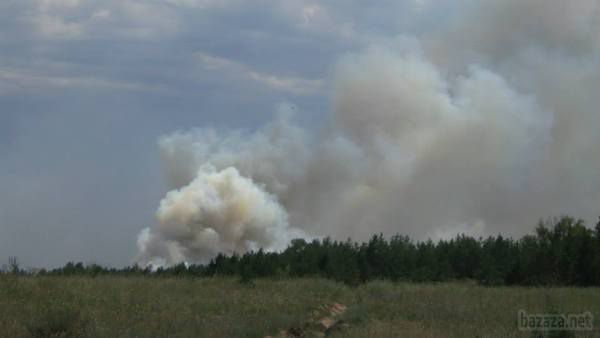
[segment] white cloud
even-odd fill
[[[196,56],[201,65],[207,70],[216,71],[220,71],[232,76],[243,79],[253,81],[274,90],[290,93],[296,95],[306,95],[313,94],[323,86],[323,80],[319,79],[308,79],[296,77],[281,76],[258,71],[244,64],[224,58],[215,56],[201,52],[197,52]]]
[[[99,88],[111,90],[142,91],[160,91],[165,90],[158,86],[141,83],[122,81],[96,77],[82,76],[55,75],[39,74],[21,70],[0,68],[0,95],[5,95],[17,92],[28,91],[39,89],[82,88]]]
[[[74,22],[65,22],[62,18],[45,14],[43,14],[38,16],[35,20],[35,24],[37,25],[39,32],[44,36],[58,38],[64,38],[69,39],[78,38],[82,36],[84,31],[84,28],[82,24]]]
[[[179,8],[175,8],[167,1],[154,2],[133,0],[107,1],[54,0],[32,0],[16,6],[8,6],[17,10],[14,14],[30,24],[33,29],[32,33],[43,39],[49,40],[98,39],[109,37],[120,39],[153,39],[177,33],[183,21],[180,17],[183,13]],[[25,34],[30,32],[21,32]]]
[[[111,16],[111,12],[109,10],[105,9],[101,9],[94,11],[90,18],[93,20],[104,20],[110,17]]]
[[[73,8],[77,7],[81,4],[81,0],[40,0],[39,3],[39,8],[44,11],[50,10],[53,9],[58,9]]]
[[[200,8],[204,9],[216,7],[224,7],[228,5],[234,1],[228,0],[163,0],[168,4],[175,6],[193,8]]]

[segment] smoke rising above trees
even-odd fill
[[[496,234],[523,235],[541,215],[575,214],[589,220],[596,216],[600,202],[600,139],[597,89],[600,85],[600,4],[596,1],[526,1],[485,1],[463,6],[456,18],[434,32],[372,42],[370,47],[341,57],[332,75],[331,112],[327,113],[329,124],[318,130],[306,130],[294,124],[293,119],[284,113],[259,131],[203,129],[176,132],[160,139],[159,146],[171,191],[161,203],[157,213],[159,224],[143,231],[138,239],[141,263],[206,262],[219,252],[240,254],[256,248],[271,250],[285,247],[292,237],[328,237],[364,240],[376,232],[388,236],[399,233],[418,238],[446,238],[462,232],[476,236]]]

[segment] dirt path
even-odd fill
[[[311,319],[299,326],[291,327],[285,330],[281,330],[277,336],[265,336],[265,338],[285,338],[308,337],[325,337],[335,331],[340,330],[348,326],[348,324],[343,321],[342,317],[348,308],[344,305],[339,303],[335,303],[330,306],[328,305],[323,305],[318,309],[312,312]]]

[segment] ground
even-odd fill
[[[210,278],[204,279],[182,278],[126,277],[20,277],[0,275],[0,337],[249,337],[284,336],[381,337],[531,337],[535,334],[517,330],[517,314],[520,309],[532,313],[580,313],[589,310],[596,318],[595,331],[579,332],[576,336],[600,337],[600,288],[549,288],[485,287],[469,282],[430,284],[397,283],[377,281],[354,288],[323,279],[259,279],[245,284],[234,278]]]

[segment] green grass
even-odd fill
[[[517,331],[517,312],[521,309],[531,313],[578,313],[589,311],[600,317],[600,288],[531,288],[509,287],[483,287],[467,283],[417,284],[396,284],[388,282],[374,282],[355,290],[353,306],[356,310],[354,314],[349,311],[349,322],[358,321],[358,325],[352,325],[338,337],[533,337],[532,333]],[[578,333],[583,337],[593,337],[600,336],[600,331]]]
[[[342,331],[334,332],[334,337],[532,337],[531,333],[516,330],[516,316],[519,308],[530,312],[566,312],[579,313],[588,310],[600,319],[600,288],[488,288],[469,283],[418,284],[381,282],[374,282],[355,288],[321,279],[257,280],[249,284],[241,284],[238,279],[223,278],[191,279],[128,277],[18,277],[6,275],[0,277],[0,337],[258,337],[263,337],[291,327],[303,325],[322,305],[339,302],[349,306],[343,317],[350,325]],[[600,336],[599,331],[583,333],[579,336]]]

